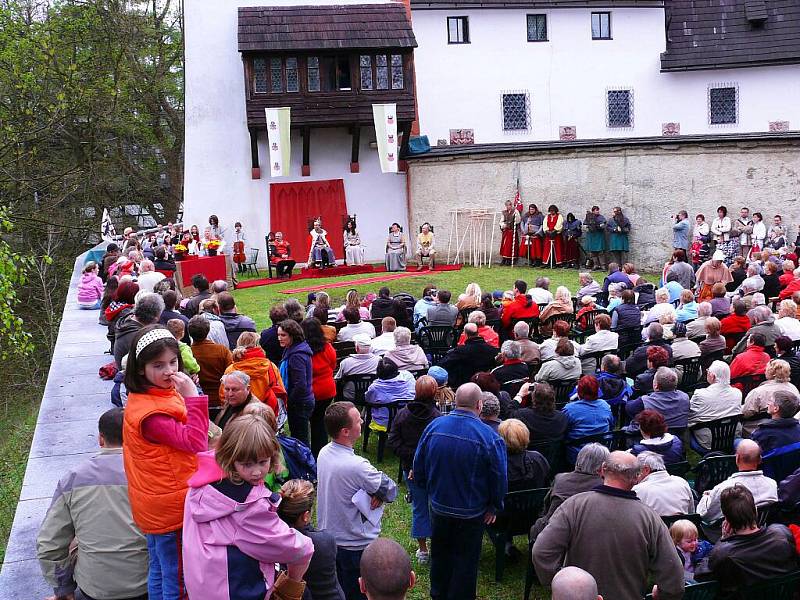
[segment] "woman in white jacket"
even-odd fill
[[[767,235],[767,228],[763,221],[763,215],[759,212],[755,212],[753,215],[753,226],[751,256],[763,250]]]
[[[729,266],[738,252],[738,239],[731,240],[731,234],[732,224],[730,219],[727,215],[727,208],[724,206],[719,206],[717,210],[717,216],[713,221],[711,227],[711,231],[713,238],[716,243],[716,249],[722,250],[725,255],[725,263]]]

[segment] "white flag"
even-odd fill
[[[290,164],[290,107],[265,108],[267,126],[270,163],[270,175],[275,178],[289,174]]]
[[[108,241],[112,241],[116,235],[115,229],[107,209],[104,209],[103,214],[101,225],[101,232],[103,239]]]
[[[398,173],[398,154],[397,131],[396,104],[391,103],[389,104],[372,104],[377,146],[381,167],[383,173]]]

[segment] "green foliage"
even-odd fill
[[[4,298],[0,305],[0,358],[4,363],[12,356],[22,357],[28,354],[32,351],[31,335],[24,330],[24,324],[22,318],[18,316],[15,310],[20,301],[18,291],[26,282],[26,274],[32,263],[31,259],[14,252],[2,236],[10,233],[13,227],[7,216],[7,211],[0,206],[0,298]]]

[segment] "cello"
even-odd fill
[[[233,261],[238,264],[246,262],[245,245],[245,241],[235,241],[233,244]]]

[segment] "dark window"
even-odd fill
[[[633,127],[633,115],[632,90],[609,90],[607,93],[607,125],[612,128],[619,127]]]
[[[530,42],[543,41],[547,41],[547,20],[545,14],[529,14],[527,17],[527,40]]]
[[[736,124],[738,121],[737,108],[737,91],[736,87],[720,87],[709,89],[709,116],[711,124]]]
[[[337,73],[336,77],[337,85],[337,89],[346,91],[351,90],[351,77],[349,56],[337,56]]]
[[[403,60],[401,55],[391,55],[391,86],[393,90],[402,90],[404,87]]]
[[[506,93],[502,95],[503,127],[504,131],[517,131],[529,129],[529,110],[528,95],[525,93]]]
[[[270,91],[273,93],[280,93],[283,91],[282,78],[282,62],[280,58],[270,58],[270,72],[271,86]]]
[[[375,57],[376,61],[376,89],[381,90],[385,90],[389,88],[389,75],[387,57],[386,55],[378,55]]]
[[[253,63],[254,84],[253,89],[255,93],[263,94],[268,92],[268,86],[266,60],[263,58],[254,58]]]
[[[373,90],[373,85],[372,62],[372,57],[368,55],[362,55],[359,62],[360,70],[360,86],[362,90]]]
[[[447,17],[448,39],[448,44],[464,44],[469,43],[469,36],[468,17],[465,16],[461,17]]]
[[[320,80],[319,57],[308,57],[307,67],[308,87],[308,91],[312,92],[316,92],[320,91]]]
[[[298,62],[296,57],[288,57],[285,59],[286,81],[286,88],[287,92],[299,92]]]
[[[591,25],[592,39],[597,40],[611,39],[610,18],[612,13],[606,12],[591,12]]]

